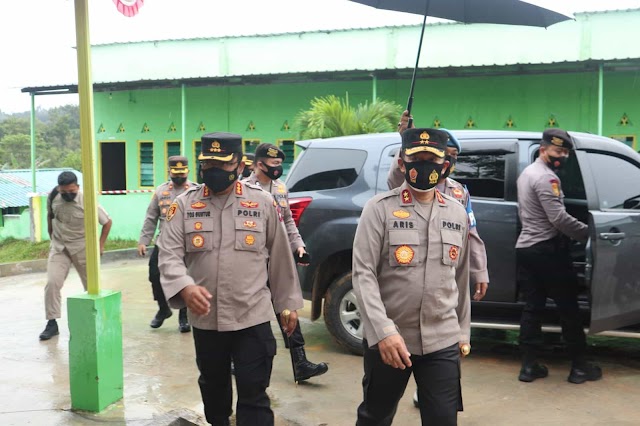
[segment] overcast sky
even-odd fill
[[[90,0],[90,35],[92,44],[115,42],[213,36],[258,34],[325,29],[354,28],[421,23],[421,17],[414,15],[378,10],[345,0],[236,0],[232,1],[210,0],[146,0],[137,17],[127,18],[118,12],[112,0]],[[74,0],[3,0],[0,11],[0,46],[2,53],[0,72],[0,110],[4,112],[27,111],[30,107],[30,95],[19,92],[22,87],[50,83],[60,84],[76,82]],[[569,13],[581,11],[640,8],[640,0],[531,0],[531,2]],[[77,95],[36,96],[36,106],[48,107],[69,103],[77,103]]]

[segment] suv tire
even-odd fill
[[[363,356],[364,350],[362,343],[362,323],[358,306],[352,284],[352,274],[350,270],[333,281],[329,287],[325,296],[324,311],[324,317],[327,328],[334,339],[338,344],[351,353]]]

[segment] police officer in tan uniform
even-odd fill
[[[255,155],[252,153],[245,153],[243,156],[242,160],[245,164],[242,175],[243,178],[247,178],[250,176],[254,169],[254,163]]]
[[[521,319],[520,334],[520,345],[523,357],[519,381],[530,382],[548,375],[547,367],[537,362],[537,355],[542,342],[541,322],[548,296],[554,300],[561,319],[563,337],[573,364],[567,381],[578,384],[600,379],[602,375],[601,368],[585,361],[586,339],[579,315],[578,300],[578,281],[572,265],[569,247],[569,238],[579,241],[586,241],[589,235],[588,226],[567,213],[563,201],[564,197],[558,173],[566,162],[573,147],[572,137],[565,131],[560,129],[549,129],[544,131],[540,145],[539,157],[522,172],[517,182],[519,215],[522,229],[516,244],[517,261],[528,279],[522,281],[525,304]]]
[[[47,283],[45,289],[45,309],[48,322],[45,329],[39,336],[40,340],[47,340],[60,333],[56,319],[61,317],[61,289],[68,274],[72,263],[78,273],[85,291],[87,287],[86,254],[83,195],[77,182],[77,177],[73,172],[65,171],[58,176],[58,185],[48,200],[48,226],[51,243],[47,267]],[[112,222],[107,213],[102,207],[98,206],[98,220],[102,228],[99,243],[100,254],[104,253],[104,246],[111,228]]]
[[[178,197],[170,207],[159,241],[159,260],[162,286],[171,306],[178,308],[187,307],[193,330],[197,363],[200,373],[199,383],[207,421],[214,425],[228,425],[232,411],[231,358],[234,362],[237,394],[237,426],[274,425],[274,419],[266,389],[269,385],[273,358],[276,352],[276,342],[269,322],[275,318],[274,310],[282,315],[282,325],[289,336],[297,326],[297,310],[303,307],[301,291],[287,236],[278,207],[271,196],[260,188],[237,180],[243,169],[240,135],[228,133],[211,133],[201,136],[200,175],[204,184],[194,186]]]
[[[305,245],[299,233],[291,213],[288,198],[288,190],[284,182],[279,180],[283,172],[284,152],[275,145],[264,143],[256,147],[254,171],[247,180],[249,182],[260,187],[270,193],[278,204],[281,210],[288,236],[291,250],[297,263],[302,266],[308,265],[308,255],[305,249]],[[294,381],[303,381],[315,376],[322,375],[328,371],[328,366],[324,362],[317,364],[308,361],[304,347],[305,342],[299,323],[290,338],[284,337],[285,346],[290,350],[294,372]]]
[[[390,425],[412,372],[418,387],[422,422],[431,425],[457,425],[457,412],[461,402],[460,373],[459,364],[461,351],[468,354],[470,331],[470,310],[468,252],[468,219],[464,208],[457,200],[439,192],[435,187],[450,164],[444,159],[448,134],[435,129],[409,129],[402,133],[402,154],[399,165],[407,180],[399,188],[377,195],[366,203],[358,225],[354,242],[353,265],[353,286],[359,303],[364,329],[364,401],[359,405],[357,425]]]
[[[138,252],[141,257],[146,255],[147,247],[152,241],[158,226],[162,232],[167,212],[174,199],[192,185],[188,180],[188,159],[183,156],[171,156],[168,160],[168,164],[170,181],[164,183],[156,188],[146,213],[138,244]],[[158,266],[158,246],[156,245],[153,250],[149,262],[149,277],[152,287],[153,296],[159,307],[158,311],[150,323],[150,327],[158,328],[163,324],[164,320],[172,316],[172,311],[167,302],[160,283],[160,272]],[[179,332],[189,332],[191,328],[187,316],[186,308],[181,308],[179,312]]]

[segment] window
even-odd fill
[[[166,155],[165,168],[168,163],[168,158],[172,156],[177,156],[181,155],[181,145],[180,141],[167,141],[166,144]]]
[[[617,157],[612,155],[589,152],[588,155],[589,164],[591,168],[600,204],[600,208],[605,209],[630,209],[637,208],[640,201],[640,187],[637,182],[640,182],[640,167],[625,158]]]
[[[140,187],[153,187],[154,185],[153,151],[153,142],[140,142],[139,145],[140,176]]]
[[[260,139],[244,139],[243,142],[243,152],[246,153],[254,153],[258,145],[260,145],[261,141]]]
[[[610,138],[617,140],[625,144],[634,149],[636,148],[636,136],[634,135],[611,135]]]
[[[102,191],[123,191],[127,189],[126,184],[126,143],[123,141],[114,142],[111,141],[107,142],[100,142],[100,179]]]
[[[279,139],[277,142],[277,146],[283,151],[285,155],[285,159],[283,163],[284,173],[285,177],[294,161],[295,157],[295,141],[290,139]]]
[[[300,153],[287,178],[286,182],[291,192],[323,190],[342,188],[352,185],[357,178],[367,157],[367,151],[344,149],[307,149]]]
[[[505,185],[505,154],[490,154],[468,155],[463,155],[459,156],[451,177],[466,186],[472,196],[477,197],[493,198],[504,199]]]

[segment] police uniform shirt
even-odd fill
[[[53,233],[50,247],[53,252],[61,252],[66,249],[71,256],[85,249],[86,245],[85,238],[83,195],[82,191],[78,191],[77,195],[72,201],[68,202],[63,199],[59,193],[51,202],[51,210],[54,216],[52,223],[52,227]],[[99,204],[97,207],[99,224],[104,225],[109,222],[110,218],[106,211]]]
[[[189,315],[193,327],[207,330],[230,331],[240,330],[275,319],[274,307],[278,313],[285,309],[298,310],[304,306],[298,277],[289,248],[288,240],[277,205],[269,194],[259,188],[237,181],[225,204],[216,206],[206,185],[195,185],[178,197],[170,207],[165,225],[159,237],[159,264],[163,289],[171,307],[181,308],[186,305],[179,292],[185,287],[192,284],[203,286],[212,294],[210,314],[202,316]]]
[[[431,353],[461,342],[468,342],[470,334],[470,311],[467,214],[461,204],[450,197],[436,193],[432,204],[418,205],[405,183],[399,188],[376,196],[366,203],[359,222],[354,242],[353,267],[353,286],[360,305],[365,337],[371,348],[385,338],[398,333],[402,336],[411,354],[420,355]]]
[[[517,180],[518,198],[518,211],[522,225],[522,229],[516,244],[516,248],[523,248],[530,247],[538,243],[552,239],[561,233],[579,241],[586,241],[588,237],[588,226],[567,213],[564,204],[564,195],[562,191],[560,179],[542,159],[538,158],[535,162],[528,166]]]
[[[155,191],[148,207],[140,235],[138,244],[148,246],[151,242],[154,236],[159,221],[160,232],[162,232],[163,226],[165,222],[166,215],[171,204],[175,199],[179,195],[188,189],[193,184],[187,180],[183,186],[177,187],[170,181],[164,183],[158,186]]]
[[[254,172],[245,180],[250,183],[259,186],[268,192],[270,192],[278,204],[282,212],[283,220],[289,239],[291,251],[295,253],[299,247],[306,247],[300,235],[297,227],[293,219],[289,204],[288,195],[288,190],[285,184],[278,179],[272,181],[268,187],[263,187],[260,183]]]

